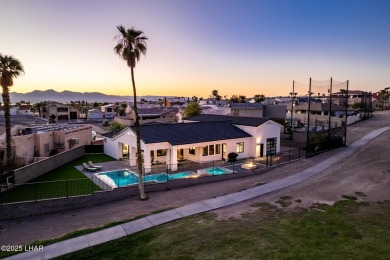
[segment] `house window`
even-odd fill
[[[166,156],[167,152],[167,150],[165,149],[161,149],[163,150],[157,150],[157,157],[161,157]]]
[[[203,156],[208,156],[208,146],[204,146],[203,149]]]
[[[68,112],[68,108],[66,107],[58,107],[57,110],[57,112]]]
[[[267,138],[266,154],[269,155],[277,154],[276,153],[276,148],[277,142],[277,138]]]
[[[236,146],[236,152],[239,153],[243,153],[244,151],[244,142],[239,142],[241,143],[237,143]]]
[[[216,154],[221,154],[221,144],[217,144],[216,147]]]
[[[190,147],[189,150],[189,154],[191,155],[195,155],[195,147]]]
[[[209,155],[214,155],[214,145],[209,145]]]
[[[44,153],[49,153],[49,144],[44,144]]]

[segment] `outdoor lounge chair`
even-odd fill
[[[91,167],[85,163],[82,164],[84,168],[83,170],[87,170],[88,171],[93,172],[97,170],[97,168],[93,167]]]
[[[92,161],[88,161],[88,165],[93,168],[95,168],[99,170],[101,170],[102,166],[98,166],[93,164]]]

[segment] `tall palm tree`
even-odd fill
[[[127,29],[121,25],[117,27],[119,34],[114,38],[118,40],[117,44],[114,48],[115,53],[119,55],[122,59],[126,61],[128,66],[131,70],[132,86],[133,86],[134,110],[136,119],[134,126],[136,134],[137,150],[137,165],[139,176],[139,187],[141,201],[147,199],[144,190],[142,166],[141,142],[138,110],[137,109],[137,99],[135,82],[134,75],[134,70],[136,63],[140,60],[141,54],[146,55],[147,48],[146,45],[146,41],[149,39],[144,35],[143,31],[137,30],[133,27]]]
[[[10,110],[10,102],[9,89],[13,84],[13,79],[21,75],[24,71],[23,67],[20,61],[10,56],[0,54],[0,84],[2,88],[2,95],[4,106],[4,110],[6,133],[6,157],[7,159],[6,170],[10,170],[12,161],[11,142],[11,133]]]

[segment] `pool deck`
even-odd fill
[[[330,168],[358,151],[370,141],[382,133],[386,131],[390,130],[390,126],[374,130],[353,144],[345,148],[340,148],[338,152],[332,156],[318,164],[288,177],[259,186],[242,191],[211,199],[203,200],[170,210],[155,214],[96,232],[74,238],[55,243],[44,247],[44,251],[31,251],[14,255],[6,259],[49,259],[70,253],[113,240],[126,236],[166,223],[179,219],[200,213],[209,211],[228,206],[247,200],[278,190],[288,187],[301,182],[311,177],[319,174]]]
[[[169,173],[172,174],[190,171],[196,173],[210,175],[206,172],[198,172],[213,168],[222,168],[226,170],[226,173],[231,173],[235,171],[238,172],[249,172],[255,169],[266,168],[266,165],[260,163],[266,159],[262,158],[257,158],[255,159],[245,159],[238,161],[234,164],[221,161],[204,163],[198,163],[190,161],[182,161],[179,166],[177,171]],[[122,170],[126,169],[133,172],[137,172],[137,168],[134,166],[130,166],[128,160],[119,160],[117,161],[113,161],[98,163],[94,163],[95,165],[103,167],[101,169],[93,172],[87,171],[83,171],[84,167],[81,165],[74,167],[78,170],[91,180],[103,190],[111,190],[117,187],[115,186],[109,185],[100,178],[95,175],[109,171]],[[146,175],[164,173],[166,172],[166,167],[164,163],[159,165],[152,165],[152,172]],[[246,168],[243,166],[249,162],[255,161],[254,162],[256,166],[255,168]]]

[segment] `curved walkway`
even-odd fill
[[[305,170],[285,178],[259,186],[242,191],[211,199],[204,200],[163,212],[132,221],[99,231],[53,244],[44,247],[44,251],[30,251],[12,256],[6,259],[49,259],[90,247],[129,235],[156,226],[175,220],[196,214],[213,210],[224,207],[260,196],[301,182],[312,176],[317,175],[350,156],[373,139],[384,132],[390,130],[390,126],[374,130],[359,140],[320,163]]]

